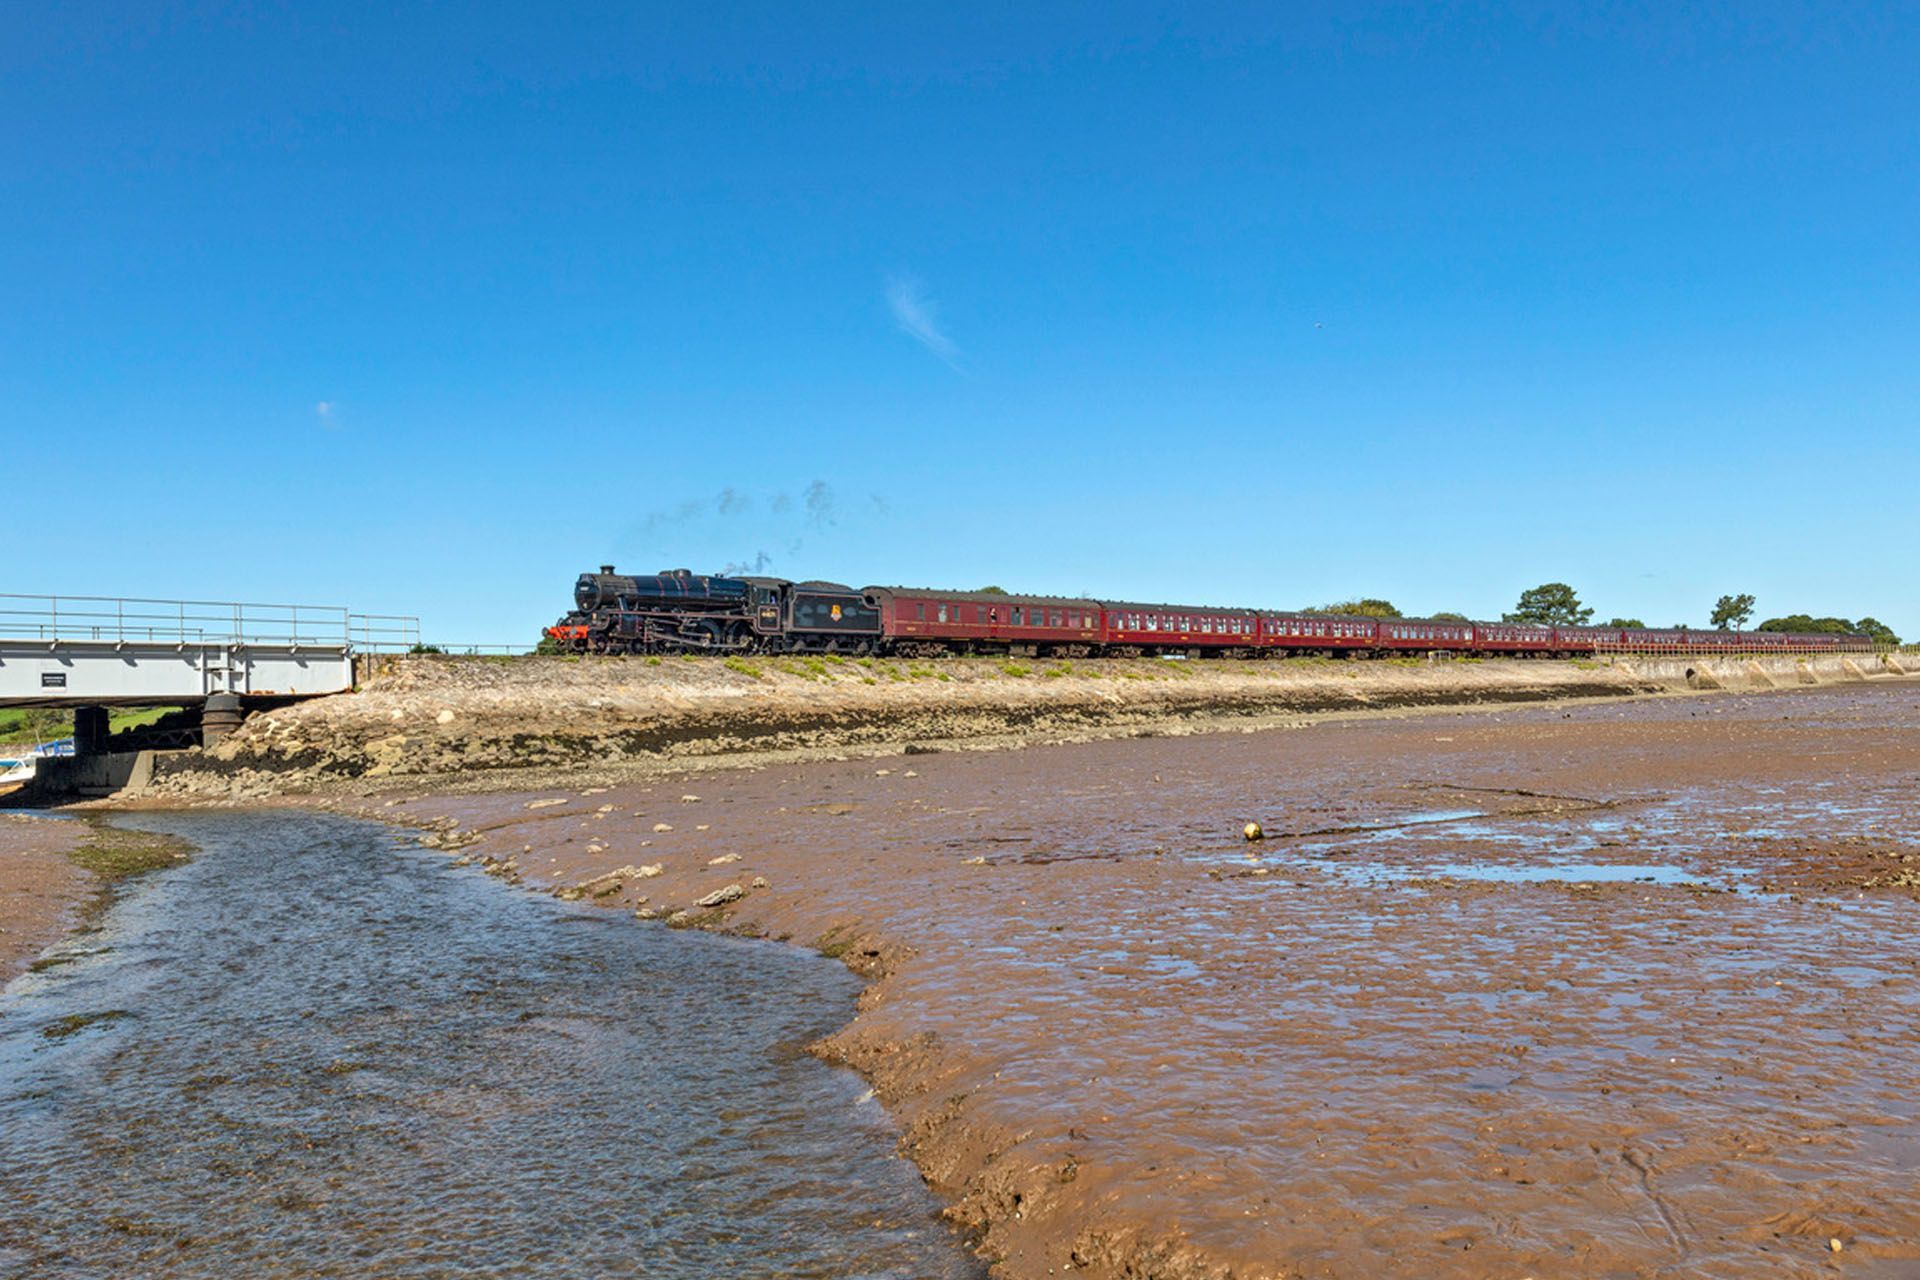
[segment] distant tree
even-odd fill
[[[1843,618],[1831,617],[1816,618],[1803,613],[1764,620],[1756,629],[1760,631],[1824,634],[1853,634],[1856,630],[1855,624]]]
[[[1710,623],[1718,630],[1738,630],[1743,628],[1754,612],[1755,598],[1752,594],[1743,593],[1736,595],[1724,595],[1718,599],[1710,616]]]
[[[1625,618],[1615,617],[1603,625],[1608,628],[1631,629],[1645,629],[1646,625],[1643,620],[1635,618]]]
[[[977,590],[976,594],[984,594],[999,595],[1003,596],[1009,594],[1005,589],[996,585],[983,586]]]
[[[1878,644],[1891,647],[1901,644],[1901,638],[1889,626],[1869,616],[1861,618],[1856,625],[1858,631],[1869,636]]]
[[[1523,592],[1514,611],[1503,616],[1503,620],[1510,623],[1577,626],[1588,624],[1594,611],[1590,608],[1582,606],[1573,588],[1564,583],[1546,583]]]
[[[1466,622],[1471,620],[1465,615],[1460,613],[1448,611],[1440,611],[1429,615],[1430,619],[1455,622]]]
[[[1335,615],[1383,618],[1399,618],[1404,616],[1401,611],[1388,601],[1375,598],[1365,598],[1331,603],[1301,611],[1307,615]]]
[[[559,643],[553,636],[543,636],[539,641],[533,651],[536,656],[551,656],[558,655],[563,652]]]
[[[409,655],[415,656],[436,655],[444,654],[445,650],[439,646],[422,643],[417,643],[408,650]]]

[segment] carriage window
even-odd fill
[[[937,621],[945,624],[948,620],[948,606],[944,603],[937,606]]]
[[[1063,625],[1063,613],[1059,610],[1053,610],[1051,613],[1051,625],[1055,627],[1059,627]]]
[[[924,603],[916,604],[916,620],[922,621],[926,621],[926,606]]]
[[[1021,607],[1017,606],[1012,606],[1010,612],[1010,619],[1011,625],[1020,626],[1023,622],[1023,611]]]

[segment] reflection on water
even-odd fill
[[[893,1133],[856,1078],[810,1059],[801,1046],[846,1019],[857,982],[839,966],[795,950],[643,927],[520,893],[391,841],[386,829],[321,815],[142,816],[137,825],[180,833],[202,847],[197,859],[138,884],[64,965],[19,979],[0,999],[0,1273],[40,1276],[660,1276],[971,1277],[981,1273],[941,1225],[913,1169],[890,1154]]]
[[[1432,874],[1445,878],[1485,880],[1512,883],[1567,882],[1571,883],[1636,882],[1669,885],[1695,883],[1699,878],[1678,867],[1647,864],[1603,864],[1549,863],[1520,866],[1478,863],[1441,864]]]

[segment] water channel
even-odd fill
[[[810,1058],[803,1046],[848,1018],[858,982],[839,965],[796,949],[667,930],[519,891],[396,840],[380,825],[306,813],[125,815],[119,823],[178,834],[200,847],[192,861],[131,883],[98,922],[0,994],[0,1276],[330,1277],[977,1277],[985,1274],[942,1224],[914,1169],[892,1153],[894,1131],[859,1079]]]

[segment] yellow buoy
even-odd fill
[[[1244,838],[1249,842],[1259,841],[1265,837],[1262,827],[1256,822],[1248,822],[1243,829]]]

